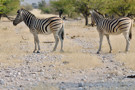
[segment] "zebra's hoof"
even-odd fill
[[[63,51],[65,50],[60,50],[61,53],[65,52]]]
[[[99,50],[97,53],[98,54],[100,54]]]
[[[52,52],[56,51],[56,49],[54,49],[50,52]]]
[[[127,54],[130,52],[126,51],[124,52]]]
[[[33,53],[36,53],[34,49]]]
[[[109,51],[109,53],[112,53],[112,51]]]
[[[40,53],[40,51],[37,51],[37,53]]]
[[[54,52],[54,50],[50,51],[53,52]]]

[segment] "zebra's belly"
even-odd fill
[[[50,33],[37,33],[39,34],[48,35],[52,33]]]
[[[37,33],[40,34],[48,35],[52,33],[52,32],[48,27],[46,31],[46,29],[42,29],[41,31],[41,29],[37,30]]]
[[[53,32],[38,32],[38,34],[42,34],[47,35],[51,34]]]
[[[122,31],[112,32],[110,32],[104,31],[104,34],[111,35],[118,35],[122,33]]]

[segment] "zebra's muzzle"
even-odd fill
[[[95,24],[91,23],[91,26],[94,27],[94,25]]]
[[[14,27],[15,26],[17,25],[17,24],[15,20],[13,22]]]

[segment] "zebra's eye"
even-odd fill
[[[17,18],[21,17],[20,16],[20,14],[17,14]]]
[[[19,13],[19,10],[16,12]]]

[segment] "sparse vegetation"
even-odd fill
[[[88,25],[88,18],[90,14],[89,11],[95,9],[102,13],[103,14],[104,14],[110,17],[111,16],[118,16],[116,17],[125,16],[134,16],[135,14],[135,0],[110,0],[112,1],[108,0],[59,0],[55,1],[51,1],[51,5],[56,12],[60,12],[59,13],[60,18],[62,14],[66,14],[70,16],[71,15],[75,12],[78,13],[78,17],[80,14],[84,16],[85,20],[85,25]]]
[[[51,5],[55,11],[59,13],[59,17],[63,16],[62,15],[62,14],[66,14],[70,17],[74,11],[74,5],[73,7],[74,0],[59,0],[57,1],[53,1],[49,2],[51,3]]]
[[[42,12],[43,13],[48,13],[46,14],[52,13],[52,10],[50,6],[46,5],[46,2],[43,0],[42,1],[38,3],[38,7]]]
[[[20,5],[22,6],[20,7],[30,11],[31,10],[33,10],[33,6],[31,4],[25,3],[24,5]]]
[[[116,15],[120,17],[121,16],[132,16],[133,15],[134,17],[135,13],[135,0],[106,0],[105,3],[106,4],[108,5],[104,8],[102,8],[106,11],[104,12],[110,15]]]

